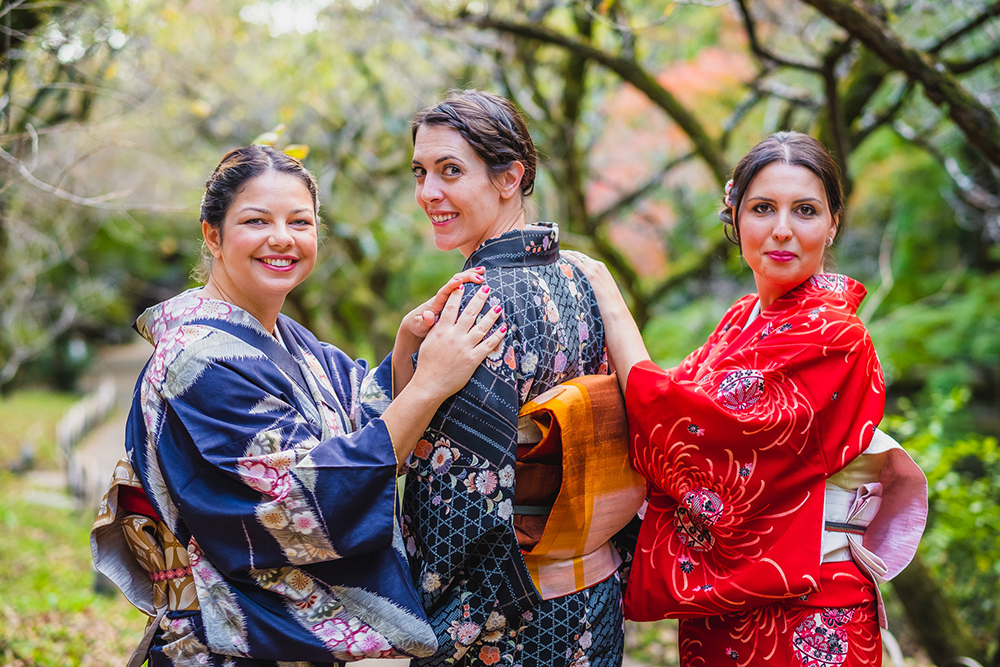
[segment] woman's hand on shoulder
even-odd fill
[[[568,250],[563,250],[560,254],[578,267],[590,283],[603,314],[605,309],[620,302],[624,305],[619,289],[604,262],[591,258],[580,252]]]
[[[437,322],[429,332],[420,348],[417,368],[412,382],[440,396],[442,400],[460,390],[469,380],[476,369],[501,343],[507,330],[507,325],[499,326],[493,333],[489,333],[502,315],[501,305],[491,308],[481,315],[491,289],[485,285],[480,287],[465,308],[461,308],[462,289],[455,289],[448,297]]]
[[[465,284],[470,283],[478,285],[484,283],[485,267],[476,267],[455,274],[451,279],[442,286],[434,296],[408,313],[401,325],[401,329],[405,328],[407,333],[414,338],[421,339],[425,338],[434,325],[445,306],[450,295]]]

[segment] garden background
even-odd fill
[[[1000,667],[1000,207],[1000,1],[979,0],[4,0],[0,6],[0,543],[0,665],[121,665],[140,633],[144,618],[117,595],[95,588],[87,538],[95,507],[90,499],[38,492],[32,479],[66,476],[68,457],[56,447],[55,424],[101,373],[110,347],[135,341],[130,324],[141,309],[189,286],[200,245],[198,206],[203,183],[225,150],[257,140],[302,157],[319,179],[324,229],[321,258],[311,278],[288,298],[286,313],[355,356],[378,359],[390,349],[398,319],[461,266],[462,257],[434,250],[427,221],[411,197],[409,118],[451,88],[480,87],[508,96],[526,113],[541,159],[535,203],[537,217],[559,222],[563,244],[604,260],[619,279],[655,360],[670,366],[699,344],[735,297],[753,290],[752,274],[725,238],[717,215],[731,166],[754,143],[777,129],[798,129],[823,139],[844,170],[848,193],[847,227],[836,248],[837,270],[864,281],[870,292],[860,311],[880,354],[889,385],[885,429],[909,449],[930,479],[931,515],[918,558],[887,587],[892,628],[909,663],[946,665],[960,655]],[[629,660],[652,665],[676,665],[672,623],[628,625]]]

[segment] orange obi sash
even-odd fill
[[[520,413],[515,481],[514,525],[521,551],[534,585],[544,600],[559,597],[596,585],[614,573],[622,561],[609,539],[629,523],[644,502],[647,482],[629,463],[628,428],[625,407],[616,375],[587,375],[557,385],[523,407]]]

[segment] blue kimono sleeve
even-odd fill
[[[395,506],[396,461],[386,424],[375,418],[357,432],[320,441],[318,427],[299,410],[295,390],[285,377],[264,360],[243,359],[212,362],[185,392],[167,399],[163,422],[157,440],[157,458],[168,491],[182,518],[177,537],[193,536],[211,561],[227,576],[237,571],[319,563],[391,547]]]

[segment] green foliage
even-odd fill
[[[964,433],[956,426],[971,395],[967,388],[954,388],[949,393],[933,392],[924,405],[905,398],[899,400],[900,414],[886,417],[883,426],[898,438],[926,473],[929,487],[929,521],[920,548],[925,559],[941,582],[943,590],[972,630],[985,642],[995,641],[994,630],[1000,623],[1000,506],[1000,449],[996,438]]]
[[[1000,363],[1000,274],[984,276],[968,273],[949,281],[945,276],[937,275],[939,282],[946,281],[927,297],[899,307],[884,317],[870,323],[869,329],[888,378],[911,385],[926,384],[939,394],[956,385],[973,385],[982,388],[995,380]]]

